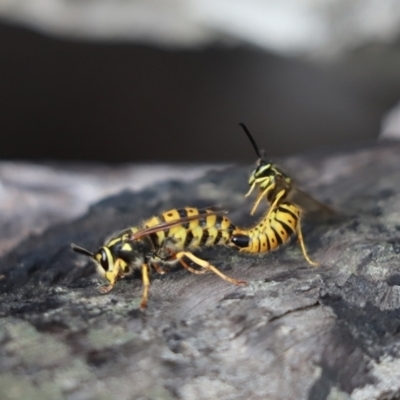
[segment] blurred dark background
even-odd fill
[[[291,55],[281,55],[244,42],[227,45],[215,43],[193,48],[170,48],[126,41],[91,40],[83,38],[53,36],[3,19],[0,23],[0,130],[1,134],[0,159],[61,160],[91,160],[111,162],[162,161],[220,162],[225,161],[252,161],[256,157],[238,123],[245,122],[261,146],[271,155],[281,155],[371,143],[377,138],[383,116],[400,99],[400,64],[398,39],[384,44],[368,43],[332,60],[313,60]]]

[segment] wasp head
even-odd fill
[[[255,183],[259,185],[262,188],[272,183],[273,183],[274,179],[276,175],[276,171],[272,163],[259,160],[258,164],[251,174],[248,182],[251,187]]]
[[[72,244],[72,249],[76,252],[88,256],[95,261],[97,273],[103,277],[107,278],[107,272],[112,272],[116,259],[111,251],[107,246],[103,246],[98,249],[95,253],[91,253],[91,252],[81,247]]]
[[[251,134],[247,128],[242,122],[240,125],[244,130],[252,145],[258,157],[257,165],[251,174],[248,182],[252,189],[254,189],[254,186],[258,184],[262,189],[273,183],[274,178],[276,174],[276,169],[274,166],[274,164],[266,159],[264,150],[260,150]]]

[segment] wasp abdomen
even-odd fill
[[[298,223],[300,216],[300,210],[295,206],[289,203],[280,204],[271,214],[269,218],[264,218],[254,227],[248,230],[240,229],[233,232],[231,242],[236,246],[241,248],[241,251],[252,253],[258,253],[270,251],[289,241],[291,235],[296,232]]]
[[[182,224],[173,227],[168,230],[168,232],[157,232],[157,234],[162,233],[165,235],[159,235],[159,247],[163,244],[166,239],[170,239],[174,241],[176,248],[181,249],[197,248],[205,246],[220,245],[228,244],[231,238],[232,233],[235,228],[226,216],[215,214],[210,214],[209,210],[185,209],[189,211],[187,216],[194,215],[198,215],[198,218],[190,221],[182,221]]]

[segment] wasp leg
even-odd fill
[[[256,185],[256,182],[254,182],[247,193],[246,192],[245,197],[247,197],[251,194],[254,189]]]
[[[109,292],[113,289],[114,285],[110,285],[112,284],[104,286],[99,287],[98,291],[100,292],[98,293],[105,294]]]
[[[239,280],[237,280],[227,276],[221,272],[215,267],[206,261],[199,258],[194,255],[190,252],[185,252],[183,251],[176,254],[175,257],[179,262],[181,262],[183,257],[186,257],[201,267],[207,270],[210,270],[223,279],[231,283],[236,285],[243,284],[247,285],[247,282]]]
[[[265,220],[269,220],[271,214],[278,204],[281,198],[285,195],[286,191],[286,190],[283,189],[278,193],[269,209],[267,214],[265,218]]]
[[[191,267],[182,259],[179,260],[179,261],[182,266],[190,272],[194,274],[202,274],[206,272],[206,270],[205,269],[201,270],[197,270]],[[172,259],[173,259],[177,258],[172,249],[168,248],[168,246],[166,246],[164,250],[167,252]]]
[[[298,240],[299,240],[303,255],[308,263],[313,266],[318,267],[319,265],[318,263],[311,260],[308,255],[306,250],[304,240],[302,235],[300,219],[299,219],[297,227]]]
[[[202,274],[206,272],[207,271],[206,269],[200,270],[196,270],[192,268],[182,259],[179,260],[179,261],[182,266],[189,271],[194,274]]]
[[[103,286],[98,289],[99,293],[105,294],[111,291],[113,288],[121,271],[120,263],[120,259],[117,259],[114,265],[114,267],[112,271],[106,272],[105,278],[109,281],[109,285]]]
[[[166,273],[165,269],[164,269],[158,265],[154,263],[150,265],[152,265],[152,266],[156,271],[158,273],[161,275]]]
[[[253,207],[250,213],[250,215],[254,215],[254,214],[260,203],[263,197],[265,197],[268,193],[269,192],[275,188],[275,183],[271,183],[273,184],[268,185],[264,191],[259,194]],[[285,190],[281,190],[275,198],[274,202],[273,203],[269,209],[267,216],[268,219],[271,212],[272,212],[278,203],[281,198],[285,193]]]
[[[255,203],[250,213],[250,215],[254,215],[255,212],[258,207],[259,204],[261,200],[266,194],[269,189],[268,187],[267,189],[262,192],[258,195]]]
[[[142,264],[142,274],[143,290],[141,303],[140,305],[141,309],[142,309],[146,308],[147,304],[148,294],[150,283],[148,273],[148,265],[146,264]]]

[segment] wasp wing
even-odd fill
[[[311,196],[296,187],[292,187],[288,195],[287,199],[291,202],[300,207],[303,211],[308,219],[323,221],[328,221],[342,219],[344,216],[339,212],[333,208],[325,204],[320,202]]]
[[[199,209],[199,214],[189,216],[166,222],[161,223],[153,226],[144,228],[129,236],[127,240],[129,241],[133,241],[157,232],[164,231],[176,226],[178,226],[190,221],[197,220],[213,215],[222,215],[227,214],[227,210],[218,210],[209,208],[207,209]]]

